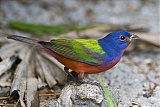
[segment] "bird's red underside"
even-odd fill
[[[62,64],[68,68],[74,71],[79,73],[81,72],[85,72],[87,74],[92,74],[96,73],[103,72],[111,68],[118,63],[119,60],[115,61],[109,65],[107,66],[95,66],[84,63],[69,59],[60,55],[55,53],[56,52],[50,51],[52,50],[45,49],[46,51],[56,59]]]
[[[115,64],[112,64],[108,66],[95,66],[80,62],[69,59],[64,57],[59,57],[61,58],[57,58],[57,60],[68,68],[76,72],[84,72],[88,74],[92,74],[102,72],[107,70],[113,67]]]

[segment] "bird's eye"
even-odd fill
[[[126,37],[124,36],[120,36],[120,40],[122,41],[126,41]]]

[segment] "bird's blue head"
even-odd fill
[[[113,32],[109,34],[105,37],[101,39],[97,40],[99,41],[99,43],[105,51],[114,50],[117,52],[121,52],[123,53],[126,48],[134,39],[138,39],[138,36],[137,36],[133,34],[131,35],[129,32],[125,31],[115,31],[117,32]]]

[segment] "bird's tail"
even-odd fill
[[[10,35],[6,37],[9,39],[12,39],[18,41],[26,43],[37,46],[40,46],[41,47],[39,43],[38,44],[39,40],[33,39],[32,39],[25,37],[14,35]]]
[[[18,41],[30,44],[35,46],[45,51],[49,54],[53,56],[53,57],[57,57],[58,54],[57,54],[44,45],[45,44],[49,44],[49,42],[45,42],[34,39],[29,38],[15,35],[8,35],[7,37],[8,39],[12,39]]]

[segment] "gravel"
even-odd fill
[[[105,72],[98,74],[103,80],[104,82],[113,88],[117,89],[117,92],[120,94],[119,99],[120,99],[119,103],[119,107],[126,107],[135,105],[139,105],[143,107],[159,107],[160,105],[160,89],[159,91],[160,85],[160,51],[157,51],[155,52],[151,50],[152,51],[133,51],[129,52],[123,56],[120,62],[114,67],[106,72]],[[93,81],[93,77],[96,75],[89,75],[89,79],[90,77]]]

